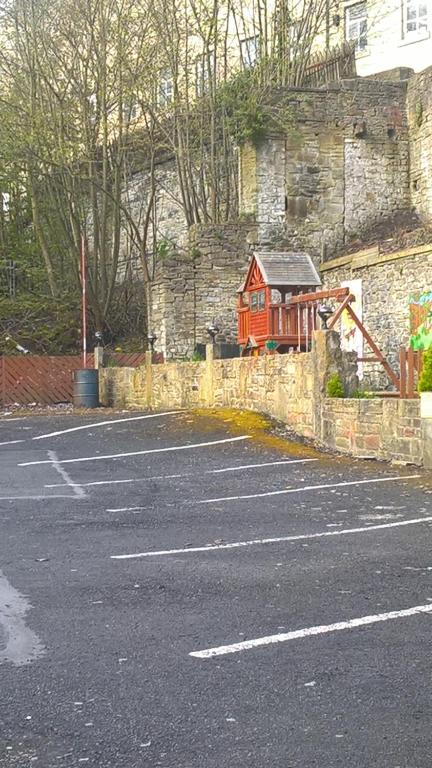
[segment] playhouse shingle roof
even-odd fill
[[[264,279],[267,285],[272,286],[318,286],[322,284],[319,276],[310,256],[306,253],[302,252],[294,252],[255,252],[254,256],[262,273]]]

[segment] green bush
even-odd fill
[[[425,351],[423,357],[423,366],[421,375],[419,379],[418,386],[419,392],[432,392],[432,347],[431,347]]]
[[[372,393],[365,390],[359,388],[354,391],[351,397],[357,399],[368,399],[373,398],[373,394]]]
[[[338,373],[334,373],[330,377],[327,382],[326,387],[327,396],[331,398],[343,398],[345,394],[344,389],[342,382]]]

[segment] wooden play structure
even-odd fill
[[[260,252],[254,254],[245,280],[238,292],[238,341],[244,355],[261,355],[267,350],[277,349],[279,353],[288,352],[291,348],[299,350],[307,350],[317,322],[316,313],[318,303],[300,303],[295,299],[306,292],[316,291],[322,283],[309,255],[305,253],[291,252]]]
[[[309,254],[293,252],[260,252],[254,254],[245,280],[238,292],[238,339],[242,356],[307,351],[311,348],[313,330],[323,326],[320,317],[324,304],[331,307],[327,324],[329,330],[334,329],[345,311],[362,334],[370,353],[357,359],[359,363],[380,363],[395,389],[394,396],[415,397],[414,382],[421,368],[421,355],[414,355],[411,351],[401,352],[401,373],[398,377],[354,310],[355,298],[346,286],[329,290],[320,290],[321,282]]]

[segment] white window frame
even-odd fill
[[[165,107],[172,103],[174,99],[174,82],[172,73],[169,69],[161,70],[158,89],[158,99],[157,99],[159,107]]]
[[[8,192],[2,192],[1,194],[1,198],[2,210],[5,217],[5,218],[9,218],[10,210],[10,193]]]
[[[358,2],[345,6],[345,36],[348,41],[355,42],[355,50],[357,54],[365,53],[368,49],[368,11],[367,0],[361,0]],[[351,15],[354,9],[358,9],[360,6],[364,6],[364,14],[357,17],[359,18],[351,18]]]
[[[403,7],[403,25],[404,37],[408,39],[425,35],[430,31],[432,14],[432,5],[430,0],[404,0]],[[423,5],[426,9],[426,14],[422,13]]]
[[[251,69],[256,65],[260,57],[260,40],[259,35],[253,35],[240,40],[240,54],[242,67],[245,69]]]

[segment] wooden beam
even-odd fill
[[[342,300],[349,294],[349,288],[335,288],[337,289],[326,290],[315,292],[316,293],[301,294],[291,297],[289,304],[298,304],[326,300],[324,299],[334,298]]]
[[[362,333],[368,344],[379,360],[387,374],[390,380],[399,392],[400,390],[400,381],[378,347],[373,340],[349,304],[348,303],[346,310],[350,315],[354,322]]]
[[[349,294],[344,300],[335,313],[330,319],[328,323],[328,328],[329,330],[333,329],[343,312],[350,303],[355,300],[355,295]]]

